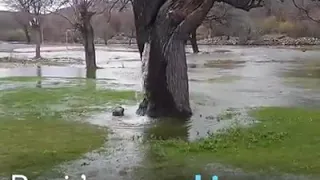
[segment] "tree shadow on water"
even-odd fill
[[[86,78],[87,78],[85,82],[86,82],[86,87],[89,88],[96,89],[96,71],[98,70],[94,69],[86,69]]]
[[[145,138],[153,140],[162,140],[177,139],[188,140],[189,132],[188,132],[190,127],[189,124],[189,120],[187,119],[182,119],[166,118],[163,118],[159,119],[154,119],[151,125],[151,127],[145,130]]]
[[[41,66],[37,66],[36,73],[37,73],[37,77],[39,77],[39,81],[38,79],[36,86],[38,88],[42,88],[42,82],[41,77],[42,79],[42,73]]]
[[[189,120],[185,120],[169,118],[164,118],[160,119],[156,119],[151,125],[151,127],[145,130],[144,139],[147,139],[145,154],[144,158],[142,162],[141,167],[137,167],[134,171],[133,179],[142,180],[146,179],[159,180],[181,180],[194,179],[195,174],[200,173],[189,169],[190,164],[182,158],[179,158],[179,160],[175,160],[167,159],[166,154],[167,152],[163,152],[161,149],[161,142],[174,140],[179,139],[179,141],[188,141],[189,131],[190,127]]]

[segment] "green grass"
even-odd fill
[[[6,77],[0,78],[0,81],[11,81],[26,82],[33,82],[45,79],[43,77],[31,76],[30,77],[24,76],[14,76],[12,77]]]
[[[83,117],[89,113],[106,110],[106,105],[111,105],[134,99],[134,92],[128,91],[101,90],[90,87],[80,86],[71,86],[73,87],[49,88],[24,88],[12,90],[0,91],[0,176],[7,176],[13,173],[20,173],[32,178],[36,177],[51,170],[55,165],[81,157],[85,153],[91,151],[103,146],[107,133],[106,129],[88,124],[81,121]]]
[[[163,169],[157,173],[170,174],[175,174],[175,177],[181,176],[180,170],[185,172],[184,177],[190,178],[196,173],[202,171],[204,166],[209,163],[221,163],[227,165],[231,165],[235,167],[239,167],[247,171],[260,172],[305,174],[320,175],[320,111],[294,108],[272,107],[266,107],[251,111],[250,114],[261,122],[249,128],[241,127],[236,127],[224,130],[219,133],[213,134],[207,138],[190,143],[185,141],[172,139],[164,141],[158,140],[152,140],[150,151],[154,160],[147,165],[152,169]],[[166,169],[171,169],[169,173]]]

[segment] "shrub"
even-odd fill
[[[278,31],[279,33],[286,34],[289,36],[294,37],[298,37],[305,36],[306,34],[306,32],[305,32],[303,27],[300,23],[300,25],[292,22],[286,21],[282,22],[279,22]]]
[[[270,17],[269,17],[262,21],[261,25],[260,23],[261,31],[266,34],[267,33],[274,33],[278,27],[278,22],[276,18],[277,17],[272,16]]]
[[[289,36],[294,37],[306,36],[307,31],[305,31],[305,27],[300,23],[298,24],[294,22],[286,20],[281,21],[276,18],[277,17],[271,16],[273,17],[269,17],[262,21],[262,23],[258,23],[260,30],[261,33],[265,34],[269,34],[276,33],[285,34]]]
[[[9,31],[5,33],[4,34],[4,40],[9,41],[25,41],[25,35],[23,31],[24,30],[11,30],[13,31]]]

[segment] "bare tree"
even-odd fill
[[[133,6],[137,31],[137,41],[140,54],[142,61],[142,69],[144,84],[144,99],[140,104],[136,114],[143,115],[147,115],[152,117],[167,116],[188,117],[192,115],[189,100],[189,93],[187,69],[185,49],[185,41],[188,40],[190,33],[196,29],[200,25],[215,2],[224,2],[241,9],[248,11],[253,8],[262,6],[262,0],[170,0],[133,0]]]
[[[22,12],[18,12],[14,14],[14,18],[18,23],[21,27],[24,33],[26,38],[26,41],[29,45],[31,42],[30,32],[31,28],[29,23],[31,19],[29,13],[24,12],[20,11]]]
[[[121,19],[122,19],[119,15],[119,13],[129,8],[130,7],[130,3],[128,2],[132,2],[129,0],[115,0],[112,4],[108,11],[105,14],[104,12],[104,16],[106,19],[107,26],[105,34],[104,33],[105,44],[107,44],[106,40],[108,40],[115,36],[120,32],[122,24]]]
[[[51,0],[5,0],[5,3],[14,10],[18,11],[22,13],[28,14],[28,18],[29,20],[28,22],[33,31],[35,36],[36,46],[36,54],[35,58],[41,58],[40,51],[41,41],[42,37],[41,32],[41,24],[42,16],[46,14],[47,10],[52,8],[58,5],[57,3],[61,3],[59,1]]]
[[[218,24],[226,24],[227,19],[226,21],[228,10],[231,8],[228,8],[224,5],[226,4],[217,3],[219,4],[214,4],[214,5],[208,13],[204,20],[203,19],[203,24],[205,24],[208,26],[211,33],[210,33],[211,35],[214,28]],[[197,40],[197,29],[193,30],[195,31],[192,31],[189,37],[190,42],[193,50],[193,53],[198,53],[200,52],[198,47]]]
[[[72,15],[70,16],[57,12],[62,16],[69,21],[74,28],[81,33],[84,48],[85,52],[85,56],[86,66],[87,70],[97,70],[96,59],[94,39],[94,32],[91,20],[92,20],[93,16],[100,15],[106,12],[111,10],[115,5],[122,2],[122,0],[114,0],[110,1],[106,0],[67,0],[67,3],[73,11]]]
[[[126,11],[128,12],[121,13],[122,27],[121,25],[122,32],[123,32],[130,38],[129,41],[129,45],[131,45],[132,41],[132,40],[135,36],[135,27],[134,23],[133,12],[131,11]]]
[[[300,3],[297,2],[297,0],[292,0],[293,3],[295,7],[299,9],[301,12],[307,16],[307,18],[317,23],[320,23],[319,13],[320,7],[320,0],[312,0],[308,2],[308,3],[303,0],[300,0]],[[280,0],[283,2],[284,2],[284,0]],[[316,17],[317,16],[319,17]]]

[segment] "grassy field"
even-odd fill
[[[304,174],[311,175],[320,175],[320,111],[295,108],[275,107],[265,107],[250,111],[250,114],[260,122],[248,128],[244,127],[236,127],[224,130],[219,133],[213,134],[207,138],[199,140],[195,142],[188,142],[181,140],[174,139],[168,140],[152,140],[148,155],[152,158],[145,162],[147,168],[140,172],[144,173],[149,172],[153,175],[155,179],[187,179],[194,178],[194,174],[204,172],[204,167],[210,163],[219,163],[236,168],[240,168],[245,171],[277,174],[282,173]],[[211,168],[208,173],[213,173]]]
[[[69,86],[71,87],[47,88],[21,88],[12,90],[0,91],[0,176],[8,176],[14,173],[24,174],[31,179],[51,170],[54,166],[63,162],[79,158],[85,153],[100,148],[106,141],[107,133],[107,129],[85,123],[82,119],[89,113],[106,111],[107,105],[112,105],[118,103],[124,103],[134,99],[134,92],[128,91],[101,90],[85,86]]]

